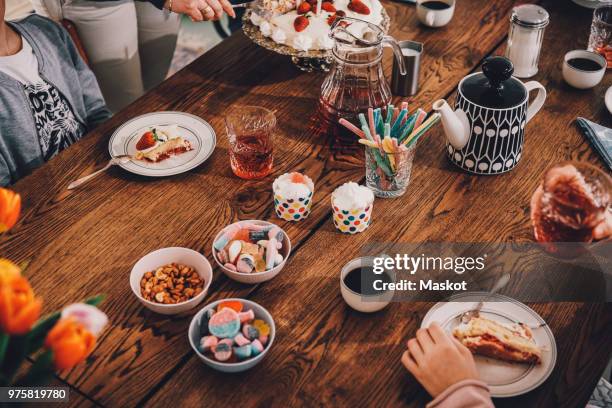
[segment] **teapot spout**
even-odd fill
[[[450,144],[456,149],[460,150],[468,143],[470,132],[470,128],[469,121],[465,113],[460,109],[453,111],[446,101],[441,99],[433,103],[433,109],[440,113],[443,126],[446,136]]]

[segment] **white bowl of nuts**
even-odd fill
[[[170,247],[154,251],[141,258],[133,267],[130,277],[130,285],[135,295],[144,306],[157,313],[168,315],[184,312],[194,308],[204,299],[212,281],[212,268],[208,260],[200,253],[191,249],[179,247]]]
[[[264,282],[273,278],[282,270],[291,251],[291,243],[287,234],[278,226],[270,222],[259,220],[244,220],[229,225],[219,232],[213,241],[212,248],[213,257],[225,274],[230,278],[241,283],[254,284]]]

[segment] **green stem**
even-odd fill
[[[8,334],[4,333],[0,333],[0,367],[2,367],[7,348],[9,343],[10,337]]]
[[[2,367],[2,373],[9,384],[12,383],[14,377],[26,356],[27,340],[27,336],[12,336],[9,340]]]
[[[51,377],[54,371],[53,362],[53,353],[50,349],[38,355],[34,362],[27,373],[19,382],[21,386],[40,386],[46,384]]]

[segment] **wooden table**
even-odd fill
[[[349,180],[360,181],[364,176],[362,156],[331,152],[327,138],[314,130],[316,105],[323,74],[299,73],[288,59],[255,46],[239,32],[147,94],[84,139],[14,186],[25,200],[21,223],[0,240],[1,253],[17,261],[31,260],[26,273],[49,311],[93,294],[105,293],[109,296],[102,307],[112,322],[87,362],[58,375],[58,381],[73,387],[72,405],[227,406],[420,406],[428,400],[427,394],[399,363],[400,354],[432,303],[398,303],[373,316],[355,313],[344,304],[338,289],[338,274],[345,261],[359,255],[361,246],[372,241],[422,242],[451,241],[532,242],[528,201],[544,170],[552,163],[573,159],[603,164],[572,123],[580,115],[610,126],[602,97],[612,81],[608,75],[598,87],[585,91],[572,90],[562,81],[560,66],[565,51],[586,46],[591,13],[567,1],[543,1],[551,16],[536,78],[549,90],[545,106],[528,127],[522,163],[510,173],[493,177],[473,177],[454,168],[443,155],[444,138],[440,126],[419,144],[409,192],[399,200],[376,200],[372,225],[366,233],[349,237],[334,231],[328,202],[334,187]],[[281,275],[263,285],[247,286],[228,280],[217,268],[207,302],[230,296],[247,297],[265,306],[276,317],[277,340],[261,365],[240,375],[221,375],[204,366],[191,351],[185,335],[191,316],[168,318],[150,313],[132,295],[128,282],[130,269],[140,256],[162,246],[185,246],[201,251],[211,260],[211,240],[220,228],[239,219],[271,219],[287,230],[295,250]],[[425,42],[419,93],[409,103],[428,109],[437,98],[453,98],[459,79],[478,70],[484,57],[503,53],[513,1],[460,0],[450,26],[434,31],[418,24],[413,6],[383,0],[392,20],[393,36]],[[185,111],[206,118],[218,132],[218,148],[206,164],[186,174],[159,180],[143,178],[115,169],[78,191],[65,190],[69,182],[98,168],[108,160],[107,140],[118,126],[136,115],[159,110]],[[555,335],[560,358],[551,377],[539,388],[521,397],[496,401],[497,406],[584,406],[610,356],[612,312],[609,303],[550,303],[532,305],[549,323]],[[280,129],[275,150],[275,173],[263,180],[246,182],[231,175],[222,117],[226,108],[236,103],[262,105],[277,111]],[[298,223],[282,223],[273,213],[271,185],[274,176],[293,170],[306,172],[316,183],[315,205],[308,220]],[[390,72],[390,54],[385,57],[386,72]]]

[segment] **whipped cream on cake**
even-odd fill
[[[311,179],[307,176],[296,172],[286,173],[278,177],[273,184],[273,191],[286,199],[295,199],[308,197],[310,193],[314,190],[314,185]]]
[[[378,25],[382,22],[382,5],[379,0],[332,0],[324,1],[319,15],[316,15],[317,2],[313,0],[296,0],[263,0],[263,11],[255,9],[251,11],[250,21],[259,28],[263,36],[271,38],[274,42],[286,45],[300,51],[319,50],[327,50],[332,48],[334,41],[329,37],[330,27],[334,19],[345,16],[362,20]]]
[[[347,182],[334,190],[332,197],[332,201],[333,205],[342,209],[346,209],[350,210],[360,208],[364,208],[370,206],[374,200],[374,194],[368,187],[352,182]]]

